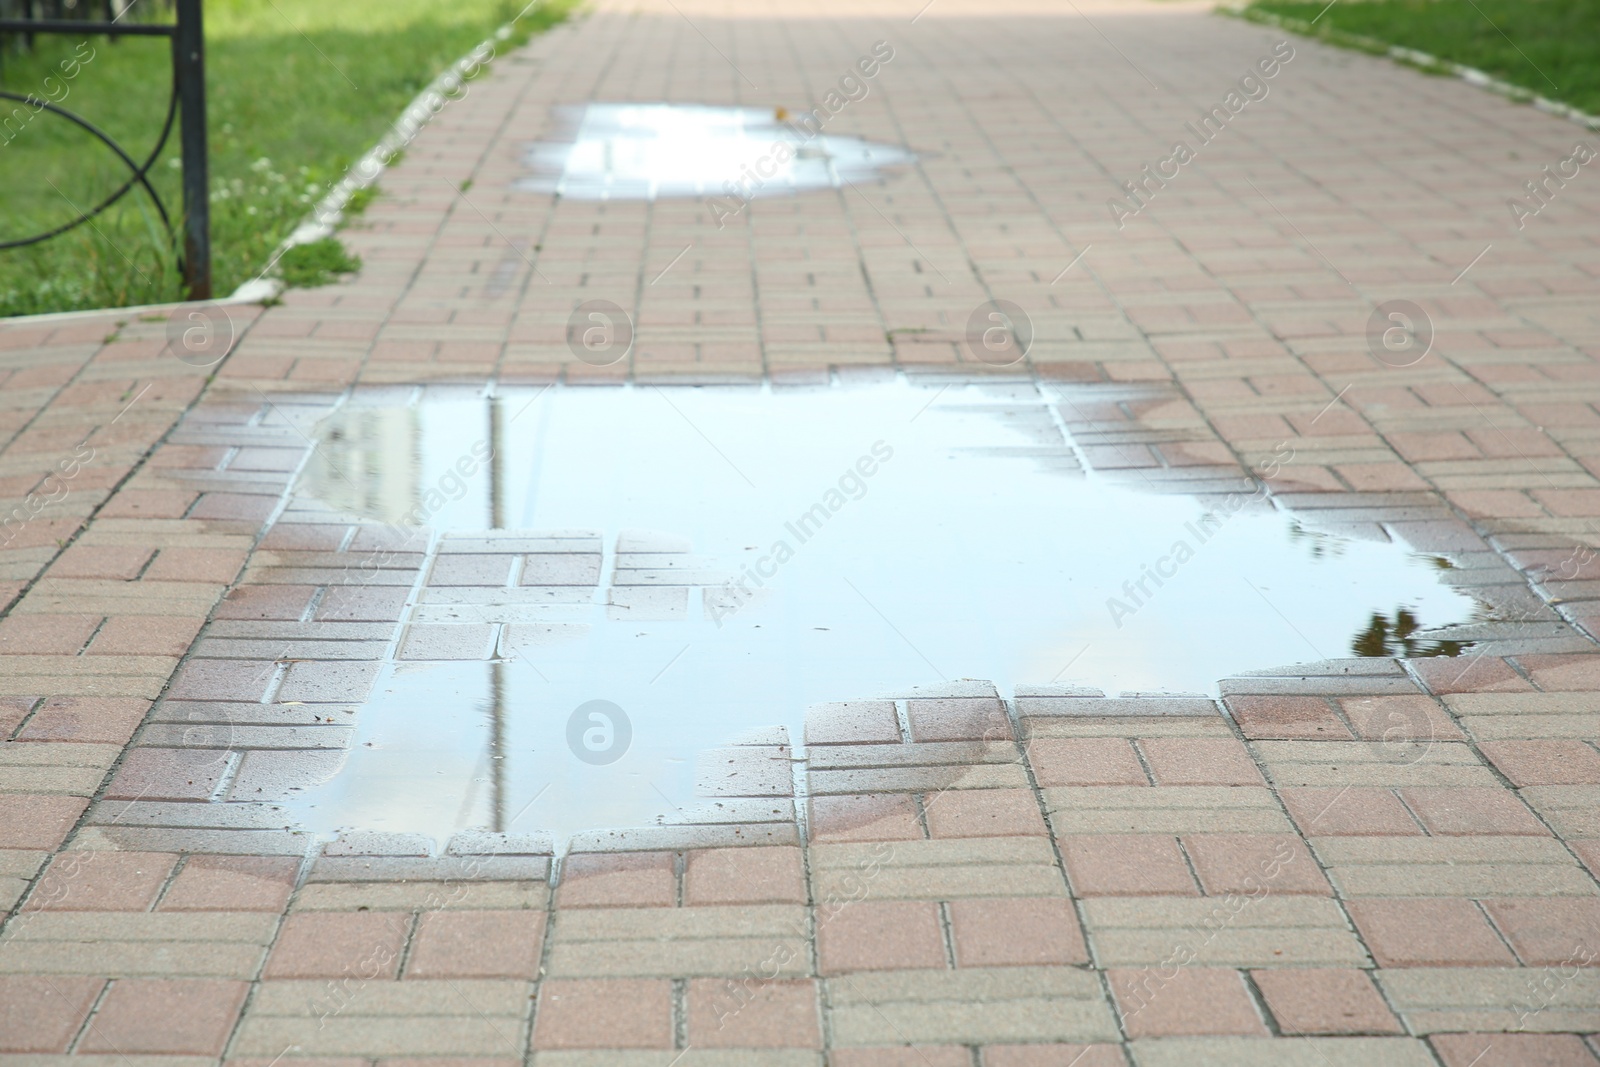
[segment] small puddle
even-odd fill
[[[716,791],[723,745],[797,742],[807,705],[896,694],[962,679],[992,680],[1008,696],[1018,685],[1075,684],[1116,691],[1210,692],[1229,674],[1350,655],[1449,654],[1434,630],[1470,619],[1475,602],[1440,581],[1441,561],[1397,544],[1319,534],[1267,503],[1139,491],[1085,470],[1048,396],[1030,384],[925,386],[903,381],[825,388],[576,387],[503,391],[497,398],[430,388],[401,403],[360,393],[321,426],[319,446],[297,490],[302,500],[373,520],[430,527],[428,568],[408,610],[406,633],[358,723],[344,769],[290,799],[308,829],[356,828],[448,834],[458,828],[575,831],[676,821]],[[767,787],[728,786],[738,796],[789,795],[787,750],[750,748],[770,755]]]
[[[837,187],[874,178],[882,168],[909,163],[916,157],[902,148],[824,132],[814,112],[792,116],[779,109],[660,104],[592,104],[560,111],[566,134],[564,139],[534,144],[526,160],[533,174],[516,182],[516,188],[586,200],[625,199],[648,200],[670,197],[728,197],[736,190],[745,198]]]

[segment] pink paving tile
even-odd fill
[[[1514,957],[1474,903],[1462,898],[1414,898],[1349,900],[1345,905],[1376,962],[1384,967],[1429,966],[1515,966]]]
[[[1122,738],[1039,738],[1027,743],[1028,758],[1040,786],[1147,785],[1149,780],[1130,742]]]
[[[1069,965],[1089,963],[1083,936],[1071,900],[1061,898],[974,898],[951,901],[948,906],[957,967],[971,967],[1013,965]]]
[[[1388,1007],[1367,972],[1353,968],[1283,968],[1251,972],[1267,1006],[1278,1022],[1283,1033],[1290,1035],[1397,1034],[1405,1032],[1399,1021]]]
[[[688,1042],[691,1047],[710,1048],[820,1048],[820,1010],[815,980],[764,980],[758,977],[742,982],[719,979],[691,979],[688,984]]]
[[[1509,740],[1480,742],[1479,749],[1513,784],[1520,787],[1554,785],[1600,785],[1600,753],[1591,743],[1578,740]]]
[[[407,979],[458,978],[537,978],[545,923],[544,911],[503,911],[483,910],[461,911],[436,910],[421,915],[406,962],[405,975]]]
[[[1484,1033],[1433,1034],[1429,1039],[1445,1067],[1596,1067],[1600,1062],[1580,1036],[1571,1034]]]
[[[17,737],[17,741],[55,741],[87,743],[125,744],[150,708],[150,701],[131,698],[54,697],[45,701]]]
[[[897,743],[901,741],[899,722],[893,701],[858,701],[814,705],[806,710],[805,733],[806,744],[838,744]]]
[[[1107,974],[1125,1030],[1133,1038],[1209,1035],[1268,1036],[1268,1031],[1238,971],[1190,966],[1178,968],[1168,977],[1171,968],[1109,969]]]
[[[26,910],[73,911],[144,911],[150,908],[176,864],[177,856],[168,853],[91,850],[72,850],[55,855],[26,903]]]
[[[390,912],[302,912],[286,918],[265,964],[264,978],[339,978],[357,976],[367,979],[395,977],[412,920],[410,913]]]
[[[1037,800],[1030,789],[961,789],[951,788],[924,797],[924,810],[931,836],[935,838],[1043,835],[1047,832]]]
[[[1365,740],[1388,742],[1393,745],[1421,744],[1433,741],[1457,741],[1465,739],[1445,709],[1434,699],[1420,695],[1389,695],[1341,698],[1338,702],[1359,736]]]
[[[579,1049],[672,1048],[673,1042],[672,982],[662,979],[564,979],[550,978],[541,983],[532,1041],[534,1049]]]
[[[0,1053],[64,1053],[79,1030],[105,984],[105,979],[60,975],[48,976],[0,976]]]
[[[1546,898],[1502,898],[1485,900],[1482,905],[1524,964],[1533,967],[1553,966],[1563,968],[1600,965],[1600,897],[1550,897]]]
[[[689,853],[686,863],[684,901],[685,905],[763,903],[804,903],[806,899],[805,879],[800,848],[784,847],[750,847],[702,850]]]
[[[1463,835],[1485,834],[1549,836],[1550,832],[1513,792],[1495,787],[1416,787],[1398,790],[1399,795],[1432,834]]]
[[[1036,1045],[992,1045],[984,1048],[982,1054],[984,1067],[1091,1067],[1126,1067],[1128,1061],[1121,1047],[1113,1044],[1078,1045],[1074,1044],[1040,1044]]]
[[[106,800],[208,800],[215,793],[230,762],[229,752],[217,750],[153,748],[136,747],[129,750],[106,792]]]
[[[1332,895],[1331,886],[1301,839],[1294,834],[1250,834],[1219,833],[1186,835],[1181,840],[1207,895],[1258,893]]]
[[[61,844],[89,803],[84,797],[15,794],[0,794],[0,849],[21,849],[52,850]]]
[[[1060,845],[1073,891],[1078,896],[1168,895],[1199,895],[1199,891],[1175,837],[1167,835],[1079,835],[1060,838]]]
[[[910,795],[882,794],[878,795],[844,795],[811,797],[810,803],[810,827],[813,840],[820,842],[832,842],[853,840],[878,841],[921,839],[925,837],[914,800]]]
[[[1410,661],[1411,667],[1434,694],[1477,692],[1531,692],[1534,687],[1504,660],[1489,656],[1472,657],[1427,657]]]
[[[1382,836],[1423,835],[1424,829],[1391,789],[1368,787],[1313,787],[1309,788],[1282,788],[1279,794],[1292,819],[1306,836]]]
[[[673,906],[677,898],[676,858],[670,853],[641,853],[595,854],[570,854],[564,862],[556,903],[562,907],[649,906]]]
[[[103,616],[84,614],[33,614],[25,616],[12,616],[0,620],[0,655],[15,654],[40,655],[74,655],[83,647],[103,620]]]
[[[1266,784],[1245,746],[1238,740],[1231,738],[1146,738],[1138,742],[1157,786],[1261,786]]]
[[[972,1067],[971,1052],[965,1047],[918,1045],[913,1044],[888,1047],[837,1048],[829,1051],[827,1061],[828,1067]],[[1088,1067],[1085,1063],[1076,1067]]]
[[[1551,655],[1527,655],[1517,657],[1518,664],[1527,672],[1534,684],[1544,691],[1565,691],[1592,692],[1600,690],[1600,657],[1590,653]]]
[[[947,965],[942,927],[937,903],[922,901],[885,901],[861,900],[844,906],[835,912],[818,918],[817,947],[820,968],[823,974],[838,974],[856,971],[913,968],[941,968]]]
[[[112,983],[79,1047],[79,1052],[124,1055],[135,1054],[157,1054],[219,1056],[234,1027],[248,988],[247,982],[193,979],[172,980],[125,978]]]
[[[105,546],[80,544],[71,545],[50,567],[49,576],[53,578],[76,578],[130,580],[138,577],[154,554],[154,549],[141,546]]]
[[[1319,697],[1299,696],[1235,696],[1225,697],[1224,702],[1248,739],[1298,739],[1347,740],[1353,737],[1328,701]]]
[[[157,911],[254,911],[281,912],[286,906],[301,862],[294,857],[217,856],[194,855],[188,857],[161,899]]]

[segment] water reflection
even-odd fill
[[[1395,610],[1393,620],[1377,613],[1373,614],[1367,627],[1356,635],[1351,644],[1354,655],[1365,657],[1403,657],[1407,658],[1459,656],[1467,646],[1465,642],[1453,640],[1423,640],[1414,635],[1424,627],[1411,610],[1403,607]]]
[[[567,138],[535,144],[526,158],[533,175],[516,183],[519,188],[578,199],[654,199],[662,197],[727,196],[733,188],[747,198],[826,188],[872,179],[882,168],[910,163],[915,157],[904,149],[848,136],[822,133],[773,109],[662,104],[592,104],[566,110],[562,116],[569,131]]]
[[[1018,685],[1085,684],[1112,691],[1210,691],[1227,674],[1337,656],[1358,631],[1357,655],[1415,654],[1456,642],[1421,642],[1418,630],[1467,620],[1473,605],[1404,545],[1314,534],[1268,505],[1137,492],[1086,472],[1055,411],[1056,400],[1032,385],[925,387],[900,380],[849,388],[556,388],[484,397],[431,389],[406,405],[360,393],[321,428],[321,445],[297,491],[307,507],[435,528],[423,579],[406,609],[404,633],[374,697],[357,717],[357,739],[343,772],[295,800],[305,825],[447,832],[457,826],[576,830],[676,818],[708,795],[743,812],[789,794],[789,749],[810,704],[875,697],[960,679],[990,679],[1006,693]],[[600,700],[626,715],[629,740],[617,758],[595,763],[573,746],[591,727],[602,742],[608,727],[573,715]]]

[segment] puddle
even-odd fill
[[[517,188],[585,200],[723,196],[742,188],[745,197],[779,195],[870,180],[884,167],[910,163],[915,156],[899,147],[820,132],[819,123],[770,109],[659,104],[594,104],[562,110],[569,135],[565,140],[535,144],[526,158],[533,175],[516,182]]]
[[[788,751],[774,747],[717,751],[719,746],[798,740],[807,705],[893,694],[962,679],[993,680],[1007,696],[1019,685],[1079,684],[1115,691],[1215,691],[1215,680],[1238,672],[1359,654],[1426,653],[1437,628],[1470,619],[1474,602],[1439,581],[1439,562],[1396,544],[1318,534],[1259,500],[1229,514],[1217,499],[1142,492],[1085,471],[1047,398],[1032,385],[926,387],[898,380],[867,386],[808,389],[606,387],[511,390],[494,399],[430,389],[404,405],[357,397],[323,424],[299,497],[370,519],[432,526],[429,574],[408,611],[409,630],[358,721],[345,769],[290,803],[310,829],[358,828],[448,834],[454,828],[575,831],[676,821],[708,795],[788,796]]]

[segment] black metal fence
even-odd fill
[[[35,244],[70,231],[101,214],[137,186],[149,196],[170,233],[174,227],[148,173],[167,144],[175,120],[179,123],[182,172],[182,238],[180,268],[189,300],[200,300],[212,297],[203,30],[201,0],[171,0],[172,21],[142,21],[136,16],[162,8],[133,0],[0,0],[0,63],[8,52],[31,49],[38,34],[73,35],[84,38],[168,37],[172,56],[172,90],[161,134],[149,153],[139,162],[89,119],[36,96],[0,90],[0,101],[14,102],[0,110],[0,124],[16,106],[47,112],[80,127],[103,142],[131,172],[126,181],[98,203],[63,225],[20,239],[0,242],[0,250]]]

